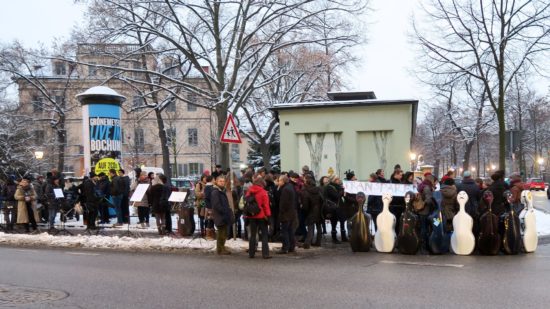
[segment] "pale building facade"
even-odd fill
[[[81,176],[84,168],[81,106],[75,96],[89,88],[100,85],[108,86],[127,98],[122,105],[121,121],[122,125],[122,166],[126,169],[142,166],[162,167],[162,158],[158,127],[154,109],[144,106],[151,102],[146,86],[131,82],[131,79],[145,79],[145,74],[137,72],[132,72],[128,81],[108,77],[121,73],[113,67],[121,67],[139,70],[142,66],[142,57],[120,59],[117,55],[126,55],[138,46],[125,44],[79,44],[76,63],[87,63],[95,66],[70,64],[64,61],[53,61],[49,73],[40,72],[39,81],[54,100],[65,108],[66,139],[64,172],[70,175]],[[190,102],[176,100],[168,105],[162,112],[162,116],[169,141],[170,159],[173,177],[180,177],[198,175],[216,163],[216,149],[219,144],[216,131],[215,115],[209,109],[202,107],[198,97],[183,93]],[[24,80],[19,80],[20,111],[34,120],[29,128],[32,132],[35,145],[45,153],[41,164],[46,168],[56,167],[59,148],[55,143],[57,133],[51,126],[52,118],[57,119],[59,114],[51,110],[53,106],[36,87]],[[248,150],[247,142],[233,148],[234,159],[245,163]],[[169,68],[169,63],[155,63],[153,59],[145,59],[148,63],[149,68],[159,65]],[[200,87],[202,78],[187,77],[187,81]]]
[[[400,164],[404,170],[408,168],[412,137],[414,133],[418,101],[414,100],[378,100],[371,91],[367,93],[328,93],[332,101],[322,102],[293,103],[276,105],[273,109],[277,112],[280,124],[281,166],[282,170],[301,170],[301,166],[308,165],[315,175],[328,175],[332,172],[342,178],[346,170],[353,170],[359,179],[365,180],[378,169],[383,169],[388,179],[395,164]]]

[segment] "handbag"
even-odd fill
[[[413,202],[413,207],[415,211],[415,212],[419,212],[425,209],[425,202],[422,198],[422,197],[420,193],[417,193],[415,198]]]
[[[80,203],[81,202],[77,202],[74,207],[75,211],[77,214],[82,215],[83,213],[83,209]]]

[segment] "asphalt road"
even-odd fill
[[[24,304],[17,308],[216,308],[465,308],[548,308],[550,303],[550,245],[541,245],[535,254],[512,256],[438,256],[367,253],[352,254],[347,246],[343,245],[338,249],[323,249],[312,252],[299,251],[295,256],[275,256],[272,260],[249,259],[244,252],[222,257],[211,254],[181,254],[127,253],[96,251],[0,248],[0,306],[9,304],[6,300],[7,291],[24,287],[49,289],[49,297],[56,298],[67,297],[35,304]],[[19,301],[24,302],[36,297],[45,297],[39,293],[25,290]]]
[[[533,195],[533,200],[534,208],[550,213],[550,201],[547,197],[546,191],[532,191]]]

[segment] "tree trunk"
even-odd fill
[[[164,123],[161,111],[155,108],[155,114],[157,122],[159,137],[161,146],[162,160],[162,167],[164,171],[165,176],[170,180],[172,176],[170,162],[170,154],[168,145],[166,132],[164,127]]]
[[[499,128],[499,170],[505,170],[506,164],[505,141],[506,143],[505,136],[506,136],[505,129],[505,117],[504,108],[499,108],[497,111],[497,117]]]
[[[474,145],[474,140],[471,141],[465,144],[465,149],[464,156],[463,167],[462,165],[464,171],[469,170],[470,160],[471,152]]]
[[[434,168],[434,172],[433,174],[437,176],[438,176],[440,172],[439,173],[440,168],[441,160],[439,156],[435,161]]]
[[[268,171],[271,170],[271,166],[270,162],[271,160],[271,156],[270,145],[265,143],[265,141],[261,141],[261,144],[259,145],[259,149],[262,157],[263,165]]]
[[[66,136],[64,126],[64,122],[63,122],[59,124],[60,126],[61,127],[57,129],[57,152],[58,160],[57,169],[61,174],[64,170],[64,158],[65,154]]]

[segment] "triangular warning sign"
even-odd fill
[[[242,143],[239,132],[236,126],[232,115],[230,114],[229,114],[225,124],[223,132],[221,136],[221,142],[228,143],[235,143],[239,144]]]

